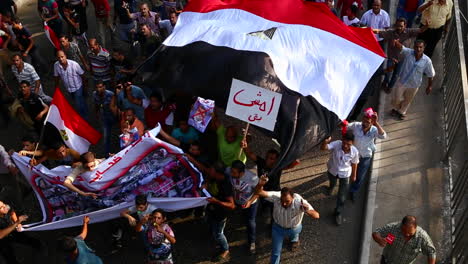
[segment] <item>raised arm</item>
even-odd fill
[[[435,3],[433,2],[435,1],[431,0],[418,7],[417,11],[420,13],[421,13],[429,7]]]
[[[84,216],[83,219],[83,224],[82,231],[79,236],[81,238],[84,240],[86,239],[88,231],[88,226],[89,220],[90,222],[89,216]]]
[[[328,145],[331,141],[331,137],[329,137],[325,139],[322,143],[320,149],[323,150],[329,150]]]
[[[241,144],[241,148],[243,149],[245,154],[246,154],[249,159],[255,162],[257,161],[257,155],[251,151],[251,150],[248,146],[247,140],[245,139],[243,140],[242,140],[240,144]]]

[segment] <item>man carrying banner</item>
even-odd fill
[[[84,192],[75,186],[74,187],[73,183],[79,175],[85,172],[95,170],[97,167],[104,159],[96,159],[94,153],[90,152],[86,152],[80,156],[80,161],[81,163],[72,170],[71,174],[67,176],[63,184],[66,187],[70,190],[79,194],[83,196],[89,196],[95,199],[98,197],[97,194],[89,192]]]
[[[59,142],[58,143],[54,143],[51,148],[45,151],[43,156],[36,160],[37,159],[31,159],[30,161],[30,165],[35,166],[42,163],[47,160],[53,160],[57,161],[62,165],[73,165],[80,160],[80,154],[76,151],[70,148],[66,147],[63,143]]]
[[[87,263],[98,264],[103,264],[102,260],[97,256],[95,254],[93,250],[88,247],[84,240],[86,239],[88,232],[88,224],[90,220],[88,216],[83,216],[83,224],[82,231],[79,236],[73,237],[65,237],[59,241],[61,249],[66,253],[66,263],[75,264]]]

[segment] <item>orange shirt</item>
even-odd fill
[[[130,129],[132,129],[136,127],[138,131],[139,136],[141,137],[144,133],[144,124],[136,117],[135,117],[134,121],[131,125],[130,123]],[[122,118],[121,119],[120,125],[121,129],[121,132],[124,133],[124,131],[127,127],[128,129],[128,125],[124,117]]]

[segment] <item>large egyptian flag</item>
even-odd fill
[[[81,154],[88,151],[89,146],[97,144],[101,137],[101,134],[88,124],[73,108],[68,102],[59,88],[56,88],[49,110],[48,114],[45,121],[46,125],[44,136],[50,138],[53,135],[58,135],[68,147],[75,150]],[[53,133],[57,131],[59,133]]]
[[[287,164],[321,141],[334,130],[339,121],[346,118],[371,77],[384,60],[385,55],[369,28],[358,28],[346,26],[333,14],[325,4],[308,2],[301,0],[191,0],[179,16],[177,24],[173,32],[142,68],[145,71],[153,71],[153,80],[167,93],[180,91],[215,100],[218,106],[225,107],[233,77],[283,94],[280,109],[274,132],[264,132],[277,139],[281,146],[282,155],[280,167]]]

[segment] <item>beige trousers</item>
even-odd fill
[[[410,88],[403,85],[399,82],[397,82],[394,87],[393,89],[392,98],[392,104],[393,108],[399,112],[401,114],[405,115],[419,88]]]

